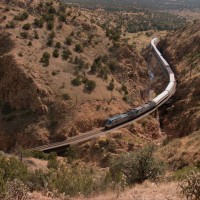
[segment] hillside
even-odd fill
[[[120,35],[116,37],[112,37],[112,31],[108,34],[96,21],[106,16],[88,10],[64,6],[58,1],[51,2],[29,1],[18,0],[20,1],[1,1],[0,8],[1,15],[0,20],[1,31],[0,36],[0,71],[1,75],[0,84],[0,93],[1,107],[0,122],[1,150],[12,150],[19,145],[25,147],[31,147],[55,141],[59,141],[71,136],[93,129],[95,127],[103,126],[106,118],[115,114],[123,112],[148,100],[148,88],[149,80],[147,71],[144,60],[133,46],[128,44],[120,39]],[[110,29],[114,28],[116,25],[112,22]]]
[[[174,103],[173,107],[169,110],[166,119],[166,123],[164,120],[164,126],[168,132],[169,131],[175,132],[179,135],[182,136],[190,134],[194,131],[200,130],[200,110],[199,97],[200,93],[198,85],[200,84],[200,75],[199,71],[200,67],[199,63],[200,59],[200,21],[195,21],[194,23],[175,32],[169,35],[163,40],[159,44],[162,52],[166,58],[172,66],[176,73],[178,85],[177,88],[177,92],[174,98],[175,103]]]
[[[161,155],[164,159],[169,161],[170,165],[173,169],[181,168],[190,165],[196,165],[199,161],[200,157],[199,150],[200,117],[200,87],[199,89],[200,80],[200,21],[197,20],[187,26],[169,35],[158,43],[163,54],[169,62],[175,72],[177,81],[177,91],[170,105],[161,110],[161,114],[162,120],[161,124],[164,131],[168,134],[169,138],[178,138],[171,141],[167,140],[163,143],[165,145],[160,150]]]
[[[172,15],[163,15],[163,19],[168,19],[172,24],[165,22],[169,27],[158,23],[151,26],[162,13],[157,16],[156,11],[127,12],[110,12],[100,9],[94,11],[70,5],[66,5],[57,0],[52,1],[48,0],[0,0],[0,154],[0,199],[17,199],[21,194],[21,199],[75,199],[80,200],[89,199],[104,200],[108,199],[135,200],[146,199],[158,200],[167,199],[178,200],[185,199],[188,191],[184,192],[183,188],[187,185],[185,175],[192,171],[199,181],[200,163],[200,85],[200,21],[197,20],[176,31],[167,31],[170,26],[174,30],[177,20],[171,20]],[[165,89],[169,79],[148,45],[153,37],[159,37],[160,41],[158,47],[163,55],[169,63],[175,73],[177,82],[177,91],[170,101],[164,105],[156,112],[140,121],[118,130],[111,130],[108,134],[83,143],[69,146],[58,156],[54,151],[48,154],[41,152],[27,150],[28,148],[59,141],[88,131],[101,129],[108,117],[121,113],[148,101]],[[164,32],[157,29],[158,25]],[[117,7],[119,1],[115,1]]]

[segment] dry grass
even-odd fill
[[[174,139],[167,144],[160,147],[157,154],[160,158],[168,162],[169,163],[171,168],[174,169],[182,168],[182,167],[190,165],[197,164],[200,158],[200,153],[199,155],[200,149],[200,131],[196,131],[190,135],[182,138]]]

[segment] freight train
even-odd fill
[[[163,104],[175,93],[176,89],[176,82],[174,74],[166,60],[163,57],[159,51],[156,46],[158,40],[159,39],[155,38],[151,41],[151,48],[158,60],[162,66],[168,74],[169,79],[169,83],[164,91],[153,99],[153,100],[145,104],[135,108],[125,113],[118,115],[112,117],[106,120],[105,127],[106,130],[113,128],[133,120],[156,108],[160,107]]]

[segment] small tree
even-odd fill
[[[111,101],[113,97],[113,91],[115,86],[114,83],[114,79],[112,79],[109,84],[107,88],[107,89],[111,91]]]

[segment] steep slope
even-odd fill
[[[172,133],[176,133],[181,136],[187,135],[191,133],[200,129],[200,100],[199,102],[200,94],[200,87],[199,89],[200,80],[200,21],[195,21],[194,23],[187,26],[171,34],[165,39],[160,42],[160,47],[163,54],[169,62],[176,73],[178,85],[177,86],[177,92],[174,98],[174,104],[167,113],[163,123],[166,131],[171,131]]]
[[[0,92],[1,108],[0,121],[1,149],[6,150],[14,149],[18,145],[29,147],[54,141],[62,140],[69,136],[90,130],[95,127],[103,126],[106,118],[115,114],[120,113],[147,100],[148,98],[148,87],[149,82],[147,70],[143,60],[133,47],[119,40],[112,40],[106,34],[105,30],[96,24],[95,21],[100,16],[92,11],[75,8],[66,7],[58,1],[20,1],[1,1],[0,8],[1,15],[0,20],[1,31],[0,36],[0,71],[1,75],[0,84]]]
[[[162,123],[162,127],[169,137],[174,138],[172,141],[167,138],[157,153],[162,159],[167,160],[172,169],[181,169],[184,167],[194,165],[199,167],[199,161],[200,157],[199,148],[200,119],[200,87],[199,89],[200,81],[200,21],[195,21],[195,22],[167,36],[164,40],[160,41],[159,45],[162,52],[172,67],[175,72],[177,81],[177,90],[175,95],[172,100],[171,105],[166,107],[161,110]]]

